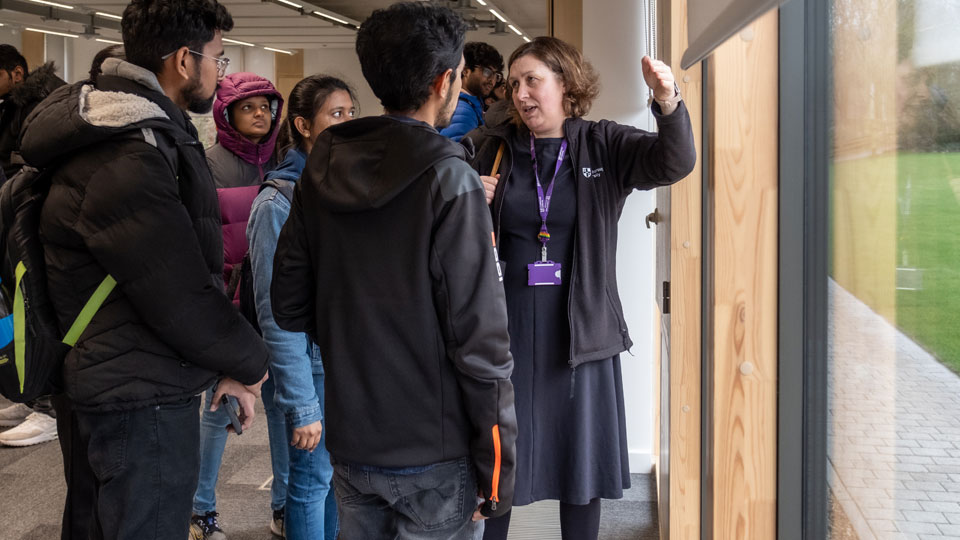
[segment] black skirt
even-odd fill
[[[536,186],[529,146],[529,132],[519,129],[518,137],[513,143],[514,165],[506,187],[501,216],[500,255],[505,267],[504,284],[508,309],[511,350],[515,364],[512,379],[515,389],[518,426],[516,480],[514,504],[519,506],[550,498],[570,504],[586,504],[595,498],[618,499],[630,483],[622,382],[619,356],[587,363],[572,370],[568,313],[569,282],[576,225],[576,188],[570,159],[566,156],[556,179],[547,221],[549,231],[548,258],[561,264],[561,286],[527,286],[527,264],[540,259],[540,243],[537,237],[541,224]],[[541,180],[545,194],[555,168],[561,139],[537,139],[536,148]]]

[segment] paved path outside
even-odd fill
[[[960,378],[941,364],[931,355],[844,289],[830,281],[829,399],[828,482],[833,493],[860,539],[897,539],[928,540],[960,537]]]
[[[25,448],[0,447],[0,540],[59,540],[60,521],[65,490],[59,445],[56,441]],[[268,441],[262,408],[259,404],[255,426],[241,436],[231,436],[226,449],[218,485],[218,509],[222,515],[222,523],[231,540],[270,540],[275,538],[269,533],[269,480],[271,476]],[[625,493],[624,500],[604,501],[600,539],[605,540],[658,540],[655,489],[652,475],[633,475],[633,488]],[[560,538],[557,503],[548,501],[516,509],[512,522],[510,540],[551,540]],[[10,403],[0,398],[0,408]]]

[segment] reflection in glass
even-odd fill
[[[960,0],[833,0],[831,17],[833,81],[830,219],[828,466],[830,537],[834,539],[863,538],[917,538],[924,534],[960,537],[960,290]]]

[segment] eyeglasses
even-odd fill
[[[218,58],[188,49],[188,52],[198,56],[212,59],[216,62],[218,73],[218,78],[223,78],[225,75],[230,62],[230,59],[226,57],[222,57]],[[161,60],[165,60],[177,52],[176,50],[161,57]]]
[[[482,74],[484,78],[488,78],[493,77],[495,74],[497,83],[503,79],[502,73],[496,71],[490,68],[486,67],[482,69]]]

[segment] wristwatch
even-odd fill
[[[674,86],[675,92],[673,96],[666,100],[656,100],[660,105],[662,110],[670,105],[674,105],[678,103],[682,98],[679,88],[675,81]]]

